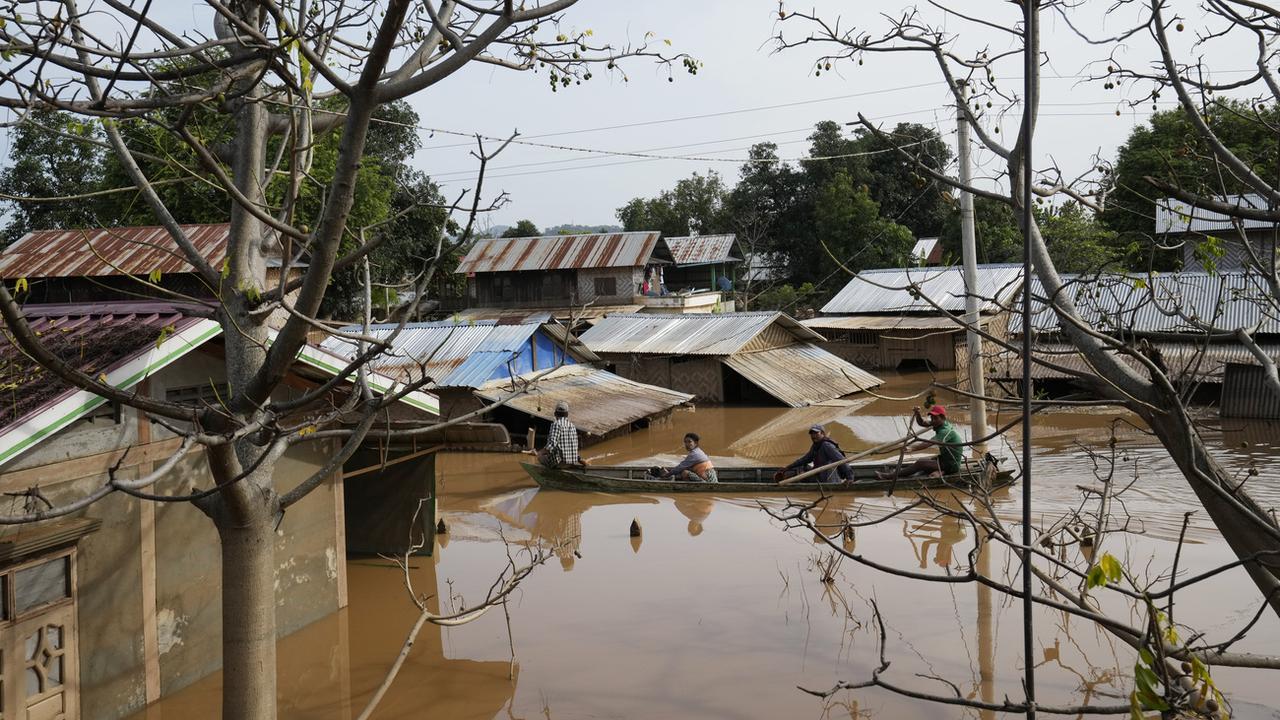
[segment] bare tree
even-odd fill
[[[980,17],[932,2],[939,15],[936,23],[915,7],[880,17],[884,29],[870,30],[844,21],[780,6],[781,30],[776,38],[778,50],[817,47],[817,66],[824,71],[879,53],[929,58],[971,127],[980,147],[1000,162],[1001,171],[991,187],[965,186],[955,178],[933,170],[904,146],[898,150],[921,174],[1013,208],[1027,236],[1035,283],[1028,277],[1027,290],[1054,313],[1059,331],[1085,361],[1086,370],[1058,367],[1092,394],[1134,411],[1167,450],[1198,499],[1256,585],[1262,605],[1280,615],[1280,527],[1273,512],[1253,499],[1240,479],[1221,466],[1202,437],[1187,396],[1160,358],[1089,322],[1076,304],[1076,295],[1055,268],[1036,220],[1023,201],[1026,176],[1031,178],[1030,194],[1043,199],[1065,198],[1099,210],[1097,178],[1089,174],[1073,179],[1056,166],[1029,169],[1027,148],[1033,135],[1040,101],[1039,68],[1047,62],[1036,33],[1024,33],[1025,13],[1051,11],[1078,23],[1081,3],[1033,0],[992,10]],[[1114,78],[1155,84],[1146,100],[1171,87],[1218,161],[1215,171],[1231,174],[1273,206],[1280,193],[1244,162],[1232,156],[1202,116],[1207,95],[1241,86],[1236,82],[1215,85],[1207,81],[1199,62],[1177,62],[1166,37],[1168,28],[1182,29],[1182,20],[1168,17],[1165,0],[1118,2],[1115,7],[1146,7],[1146,14],[1136,26],[1104,38],[1088,38],[1102,47],[1132,41],[1142,32],[1153,38],[1159,55],[1154,70],[1138,71],[1108,66]],[[1277,10],[1252,0],[1208,0],[1204,5],[1220,22],[1202,35],[1206,40],[1228,31],[1256,34],[1259,71],[1251,80],[1274,92],[1278,86],[1265,66],[1273,61]],[[1036,548],[1063,530],[1055,525],[1036,530],[1037,542],[1027,543],[989,524],[981,534],[1004,544],[1034,571],[1046,591],[1082,608],[1080,593],[1053,581],[1045,569],[1060,566]],[[1138,647],[1159,634],[1152,591],[1114,571],[1111,576],[1130,584],[1150,607],[1151,627],[1121,627],[1102,615],[1092,620]],[[1257,349],[1256,327],[1221,327],[1208,318],[1198,318],[1204,337],[1229,335],[1250,350],[1274,380],[1274,359]],[[1166,185],[1161,189],[1202,207],[1244,218],[1280,219],[1280,213],[1239,208]],[[1015,48],[1001,51],[962,48],[962,38],[978,30],[1007,38]],[[1011,144],[1002,140],[992,119],[1014,111],[1019,104],[1026,120]],[[1029,96],[1002,87],[1000,78],[1021,72],[1024,53],[1037,60],[1027,64]],[[1274,279],[1274,258],[1255,248],[1250,255],[1255,269]],[[861,114],[857,124],[886,141],[889,135]],[[1154,657],[1186,656],[1188,649],[1161,645]],[[1179,682],[1154,663],[1167,690]],[[1280,285],[1270,278],[1271,297],[1261,301],[1273,305]],[[1173,314],[1179,311],[1167,298],[1152,298]],[[1034,701],[1025,706],[988,708],[1034,712]],[[1236,660],[1201,655],[1205,661],[1230,664]],[[1084,570],[1084,581],[1101,566],[1096,562]],[[1036,357],[1037,364],[1054,365],[1054,357]],[[1006,585],[1003,590],[1020,597],[1022,590]],[[1024,331],[1032,332],[1032,319],[1024,318]],[[965,522],[975,522],[973,512],[964,511]],[[1273,92],[1265,100],[1274,103],[1280,96]]]
[[[19,118],[34,109],[56,109],[98,121],[130,180],[170,236],[172,253],[184,259],[216,297],[204,310],[222,325],[229,395],[219,407],[163,401],[116,389],[59,360],[30,328],[9,287],[0,287],[0,309],[15,344],[64,382],[138,410],[184,437],[183,449],[202,448],[217,485],[182,499],[198,506],[218,530],[222,553],[224,716],[242,718],[275,717],[275,616],[272,530],[288,508],[322,483],[369,436],[379,412],[428,379],[376,398],[365,382],[365,364],[388,346],[388,342],[356,333],[362,352],[332,381],[288,401],[275,394],[313,328],[331,274],[358,264],[379,244],[378,234],[348,226],[358,174],[375,108],[422,92],[474,63],[546,75],[553,90],[588,80],[596,73],[623,74],[618,63],[628,58],[650,58],[667,72],[683,55],[666,56],[646,46],[596,42],[590,30],[570,30],[561,19],[577,0],[519,3],[503,0],[466,1],[208,0],[202,6],[210,28],[181,28],[159,18],[151,3],[64,0],[50,3],[9,3],[0,12],[0,104]],[[184,159],[170,159],[176,173],[211,185],[225,194],[230,225],[226,264],[215,268],[188,238],[120,129],[124,123],[141,123],[183,148]],[[273,478],[276,461],[289,446],[337,438],[342,446],[318,472],[287,493],[277,492]],[[6,523],[31,522],[73,512],[112,492],[142,492],[173,467],[169,462],[139,482],[115,481],[75,503],[1,519]],[[317,136],[337,132],[340,142],[331,180],[319,185],[311,171]],[[213,142],[194,121],[201,112],[224,119],[228,136]],[[285,271],[273,286],[267,282],[267,257],[284,257]],[[299,200],[306,188],[323,197],[317,212],[303,213]],[[288,316],[273,337],[267,321],[272,313]]]

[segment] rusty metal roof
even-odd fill
[[[506,308],[494,307],[470,308],[458,311],[451,316],[454,320],[465,321],[496,320],[502,323],[517,323],[530,322],[542,317],[548,317],[567,322],[571,319],[578,321],[592,320],[612,313],[632,313],[642,310],[644,306],[640,304],[612,305],[591,305],[586,306],[546,308]]]
[[[802,407],[834,399],[875,387],[884,383],[879,378],[821,348],[809,343],[799,343],[794,345],[732,355],[722,358],[723,363],[769,394],[791,407]]]
[[[867,270],[860,272],[830,301],[820,310],[824,314],[850,315],[854,314],[899,312],[938,313],[937,309],[924,297],[915,297],[907,290],[913,284],[919,286],[921,294],[951,313],[964,313],[966,293],[962,267],[948,267],[900,268]],[[976,289],[981,312],[998,311],[998,304],[1008,302],[1021,286],[1021,264],[991,264],[978,266]]]
[[[644,266],[649,263],[661,242],[660,233],[647,231],[600,234],[589,234],[512,238],[485,238],[477,240],[457,267],[457,273],[476,273]]]
[[[186,260],[167,231],[160,226],[32,231],[0,252],[0,279],[131,275],[146,275],[157,270],[164,274],[193,272],[193,268]],[[225,260],[229,225],[223,224],[183,225],[183,230],[199,252],[216,268]]]
[[[666,243],[671,252],[674,263],[677,267],[684,266],[720,263],[732,263],[741,262],[742,258],[733,256],[736,249],[736,234],[720,234],[665,238]]]
[[[754,338],[771,326],[777,325],[800,341],[822,341],[824,337],[781,312],[744,312],[739,313],[687,314],[669,314],[651,313],[610,315],[600,320],[580,337],[588,348],[597,353],[683,355],[729,355],[739,351]]]
[[[691,400],[691,395],[630,380],[604,370],[582,365],[566,365],[541,376],[532,389],[510,401],[507,406],[548,421],[552,420],[555,405],[562,400],[570,404],[570,418],[580,431],[598,437],[642,419],[668,411]],[[474,393],[487,401],[498,401],[512,394],[510,380],[490,382]],[[521,377],[534,377],[538,372]]]

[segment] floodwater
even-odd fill
[[[784,497],[630,496],[538,491],[517,466],[518,455],[470,454],[442,457],[438,465],[439,510],[449,530],[437,539],[434,557],[412,557],[408,579],[440,609],[471,607],[480,601],[509,558],[522,565],[530,546],[556,547],[506,605],[461,628],[426,627],[374,718],[910,718],[994,717],[986,713],[907,700],[880,689],[842,691],[825,700],[800,691],[866,680],[882,660],[872,602],[884,617],[886,680],[915,689],[996,701],[1022,698],[1022,622],[1020,602],[968,583],[935,583],[893,576],[847,559],[836,563],[830,548],[809,530],[788,530],[765,510],[784,511]],[[1184,481],[1154,441],[1110,409],[1038,414],[1034,427],[1033,483],[1037,523],[1087,502],[1080,486],[1096,485],[1094,453],[1110,454],[1114,432],[1117,478],[1138,478],[1116,509],[1128,515],[1128,533],[1109,533],[1103,545],[1137,577],[1166,583],[1185,513],[1198,507]],[[348,718],[357,716],[390,666],[416,616],[401,569],[384,560],[352,558],[349,565],[350,608],[280,642],[281,717]],[[706,408],[677,412],[667,422],[585,449],[588,460],[600,464],[675,461],[683,432],[696,431],[717,461],[781,464],[807,449],[806,427],[820,421],[850,453],[901,437],[914,400],[866,399],[842,408]],[[1034,616],[1037,695],[1041,705],[1125,705],[1134,659],[1132,650],[1086,622],[1041,607]],[[878,563],[941,577],[959,572],[975,542],[969,527],[918,508],[841,540],[843,546]],[[1178,595],[1174,619],[1216,641],[1228,639],[1254,616],[1260,600],[1244,573],[1235,569]],[[1237,472],[1259,469],[1247,485],[1266,506],[1280,505],[1280,473],[1273,469],[1279,426],[1219,422],[1208,434],[1226,466]],[[1280,684],[1269,671],[1215,669],[1214,676],[1239,718],[1280,718]],[[1189,574],[1227,561],[1231,554],[1202,512],[1192,516],[1179,566]],[[150,718],[216,717],[216,675],[168,698],[146,714]],[[882,517],[911,497],[838,496],[817,515],[819,522]],[[1280,648],[1280,621],[1268,612],[1233,651],[1268,652]],[[880,393],[903,397],[925,390],[929,376],[897,375]],[[996,495],[996,511],[1016,533],[1020,487]],[[1013,572],[1006,555],[991,547],[978,560],[992,574]],[[1135,622],[1123,604],[1107,603],[1108,610]],[[1014,464],[1017,446],[993,448]],[[639,539],[628,534],[634,519],[643,529]],[[957,402],[952,419],[968,421]],[[1013,418],[1009,409],[991,423]]]

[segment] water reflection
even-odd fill
[[[761,507],[779,510],[789,498],[716,495],[634,496],[538,491],[508,455],[452,455],[441,458],[439,512],[449,526],[435,559],[416,558],[414,582],[458,603],[481,598],[512,549],[531,543],[557,547],[557,558],[532,576],[510,604],[510,624],[500,611],[453,631],[426,630],[379,718],[683,717],[688,718],[806,717],[909,718],[997,717],[991,713],[940,708],[869,690],[842,693],[823,704],[796,690],[865,679],[879,661],[879,638],[870,607],[874,599],[885,619],[892,678],[910,688],[951,692],[930,677],[947,677],[963,695],[992,702],[1021,696],[1021,617],[1018,604],[980,584],[927,584],[881,573],[833,555],[825,539],[784,532]],[[396,569],[355,562],[350,568],[351,604],[342,633],[335,619],[310,627],[281,643],[282,717],[350,717],[381,679],[415,614]],[[715,461],[774,465],[791,460],[808,448],[807,425],[821,421],[851,453],[899,436],[913,402],[871,399],[843,408],[697,408],[641,431],[585,449],[591,462],[652,464],[655,457],[671,455],[685,432],[697,432]],[[1088,623],[1039,607],[1035,657],[1039,698],[1045,703],[1123,703],[1133,654]],[[966,566],[973,552],[979,572],[992,577],[1018,572],[1001,546],[983,546],[965,523],[921,507],[838,536],[837,545],[895,567],[944,576]],[[1163,573],[1184,512],[1196,502],[1161,450],[1144,434],[1123,423],[1116,425],[1123,473],[1142,469],[1141,480],[1124,502],[1142,533],[1107,538],[1108,549],[1133,555],[1132,567]],[[1106,447],[1113,430],[1111,413],[1062,412],[1039,415],[1035,429],[1037,511],[1047,517],[1081,502],[1080,486],[1097,482],[1083,445]],[[1252,587],[1231,572],[1213,587],[1179,596],[1178,619],[1225,639],[1256,606],[1251,592],[1222,592],[1222,588]],[[1221,462],[1234,469],[1257,465],[1263,473],[1249,481],[1269,505],[1280,496],[1271,443],[1274,433],[1223,428]],[[809,517],[832,537],[850,522],[863,523],[901,510],[912,497],[840,494],[814,505]],[[1261,674],[1215,670],[1237,704],[1280,705],[1280,686]],[[1186,573],[1209,568],[1231,554],[1199,516],[1180,562]],[[208,703],[210,683],[201,682],[206,694],[178,693],[164,711],[183,720],[217,716]],[[1268,615],[1236,650],[1259,652],[1280,646],[1280,623]],[[1018,516],[1018,490],[1002,489],[992,501],[1011,529]],[[892,382],[885,394],[908,396],[929,380],[921,375]],[[942,396],[960,426],[965,423],[963,406]],[[627,533],[633,518],[644,527],[639,538]],[[791,501],[817,502],[817,495],[796,495]],[[1017,448],[993,448],[1012,458]]]

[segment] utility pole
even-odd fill
[[[960,190],[962,254],[966,297],[966,311],[965,315],[969,381],[969,391],[978,396],[985,396],[985,385],[981,338],[976,329],[980,321],[979,300],[977,293],[977,270],[973,198],[971,193]],[[966,188],[971,182],[969,127],[966,111],[967,103],[967,87],[963,85],[957,105],[959,181]],[[975,396],[970,402],[971,439],[983,438],[988,433],[985,400]],[[983,443],[973,448],[979,452],[985,448]]]

